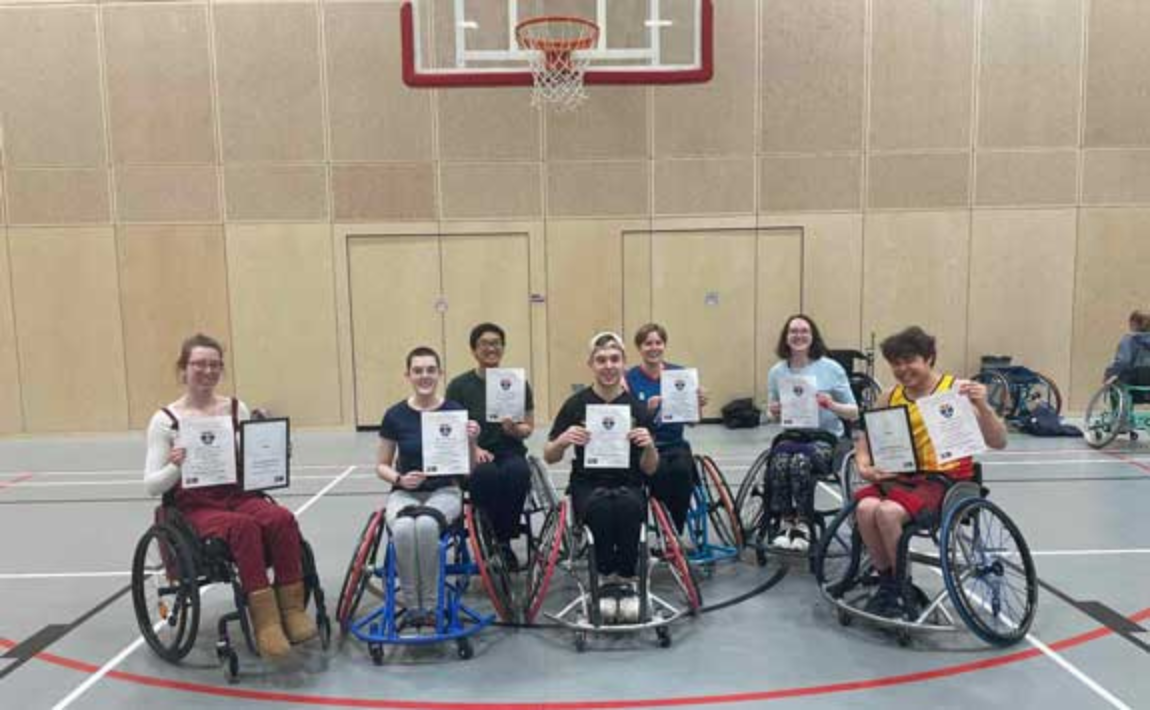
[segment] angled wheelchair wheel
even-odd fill
[[[482,584],[497,614],[502,621],[515,623],[517,615],[511,573],[508,563],[501,550],[489,520],[484,512],[473,505],[468,505],[465,514],[469,542]]]
[[[838,476],[843,505],[850,501],[854,492],[866,486],[867,482],[862,477],[859,471],[855,452],[851,450],[842,460],[839,467]]]
[[[992,502],[982,498],[971,498],[961,502],[944,516],[940,537],[942,575],[951,601],[959,615],[975,635],[990,644],[1000,646],[1012,644],[1026,636],[1036,612],[1038,588],[1034,564],[1027,544],[1014,522]]]
[[[173,663],[178,662],[189,653],[194,644],[198,630],[200,613],[200,597],[193,551],[195,542],[166,524],[157,524],[149,528],[136,546],[131,573],[131,589],[135,614],[140,631],[148,645],[162,658]]]
[[[688,612],[694,616],[702,606],[702,597],[685,555],[680,544],[670,515],[663,504],[655,499],[651,499],[650,503],[656,529],[657,539],[655,543],[658,547],[660,557],[670,570],[681,593]]]
[[[1019,414],[1023,414],[1022,409],[1029,413],[1033,412],[1039,404],[1047,404],[1057,413],[1061,414],[1063,402],[1061,392],[1053,380],[1039,372],[1033,371],[1034,381],[1024,392],[1025,401],[1020,403]]]
[[[1015,407],[1012,398],[1010,384],[1006,377],[1000,372],[992,370],[983,370],[971,378],[974,381],[983,384],[987,387],[987,401],[995,412],[1001,417],[1006,417],[1010,415]]]
[[[527,460],[531,476],[528,497],[531,509],[536,511],[549,510],[559,505],[563,498],[554,484],[546,466],[541,460],[534,456],[528,456]]]
[[[697,464],[702,473],[700,477],[706,493],[708,518],[715,533],[720,541],[725,545],[741,549],[744,543],[742,526],[731,490],[721,470],[710,456],[702,455],[696,457]]]
[[[384,510],[373,511],[360,535],[343,580],[336,612],[336,618],[342,633],[347,633],[372,575],[382,536],[384,524]]]
[[[541,608],[555,570],[568,537],[567,530],[567,501],[560,501],[559,505],[549,510],[536,541],[536,549],[531,556],[532,560],[527,575],[527,589],[524,620],[527,624],[533,623]]]
[[[1114,440],[1124,427],[1128,419],[1130,402],[1122,388],[1116,384],[1112,383],[1104,386],[1093,395],[1087,406],[1084,419],[1085,439],[1092,448],[1102,448]]]
[[[867,564],[867,556],[856,526],[855,511],[858,503],[852,501],[843,507],[828,526],[816,545],[813,569],[818,584],[832,597],[839,598],[858,583],[860,576]]]
[[[742,530],[742,538],[745,544],[755,539],[757,531],[763,526],[766,513],[765,497],[766,493],[765,488],[766,468],[769,451],[762,452],[756,460],[748,470],[739,487],[735,502],[735,506]]]

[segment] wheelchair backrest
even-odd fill
[[[867,358],[866,354],[858,350],[850,349],[835,349],[827,351],[827,356],[836,361],[849,374],[856,371],[855,366],[856,362],[861,362],[865,363]]]

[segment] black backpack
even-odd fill
[[[733,400],[721,408],[722,423],[728,428],[735,429],[759,427],[761,410],[755,406],[752,398],[741,398]]]
[[[1020,423],[1020,428],[1023,432],[1034,436],[1045,437],[1058,437],[1062,436],[1081,437],[1083,432],[1075,426],[1063,424],[1060,415],[1049,403],[1041,402],[1031,412],[1029,416]]]

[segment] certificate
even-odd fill
[[[462,410],[421,412],[421,428],[423,473],[429,476],[454,475],[467,475],[470,471],[470,454],[467,430],[467,410]]]
[[[819,407],[817,399],[817,384],[815,378],[810,376],[782,376],[779,382],[779,390],[781,410],[781,423],[784,429],[815,429],[819,427]]]
[[[232,420],[229,416],[191,417],[182,419],[176,446],[186,448],[186,457],[181,467],[181,483],[184,488],[195,488],[229,484],[234,484],[237,480],[235,437]]]
[[[668,423],[693,423],[699,421],[698,393],[698,371],[693,368],[671,370],[663,369],[660,382],[660,420]]]
[[[913,473],[919,469],[917,455],[912,436],[908,407],[899,406],[868,411],[864,413],[867,440],[873,465],[886,473]]]
[[[289,487],[290,430],[289,421],[286,417],[260,420],[246,421],[241,423],[242,479],[245,492]]]
[[[954,389],[919,399],[917,404],[940,464],[944,464],[985,451],[987,447],[969,398],[959,395]]]
[[[586,405],[586,427],[590,436],[590,440],[584,449],[584,464],[586,468],[630,468],[631,445],[627,437],[631,422],[631,407],[624,405]]]
[[[523,421],[525,413],[525,370],[521,368],[491,368],[485,372],[486,394],[486,422],[501,422],[505,417],[517,422]]]

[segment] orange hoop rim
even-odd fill
[[[596,44],[599,34],[599,26],[594,22],[581,17],[556,15],[535,17],[519,22],[516,26],[516,38],[521,48],[541,51],[549,55],[568,53],[574,51],[589,49]],[[560,38],[532,37],[527,34],[527,30],[544,25],[562,24],[569,23],[579,25],[589,30],[584,36],[571,38]]]

